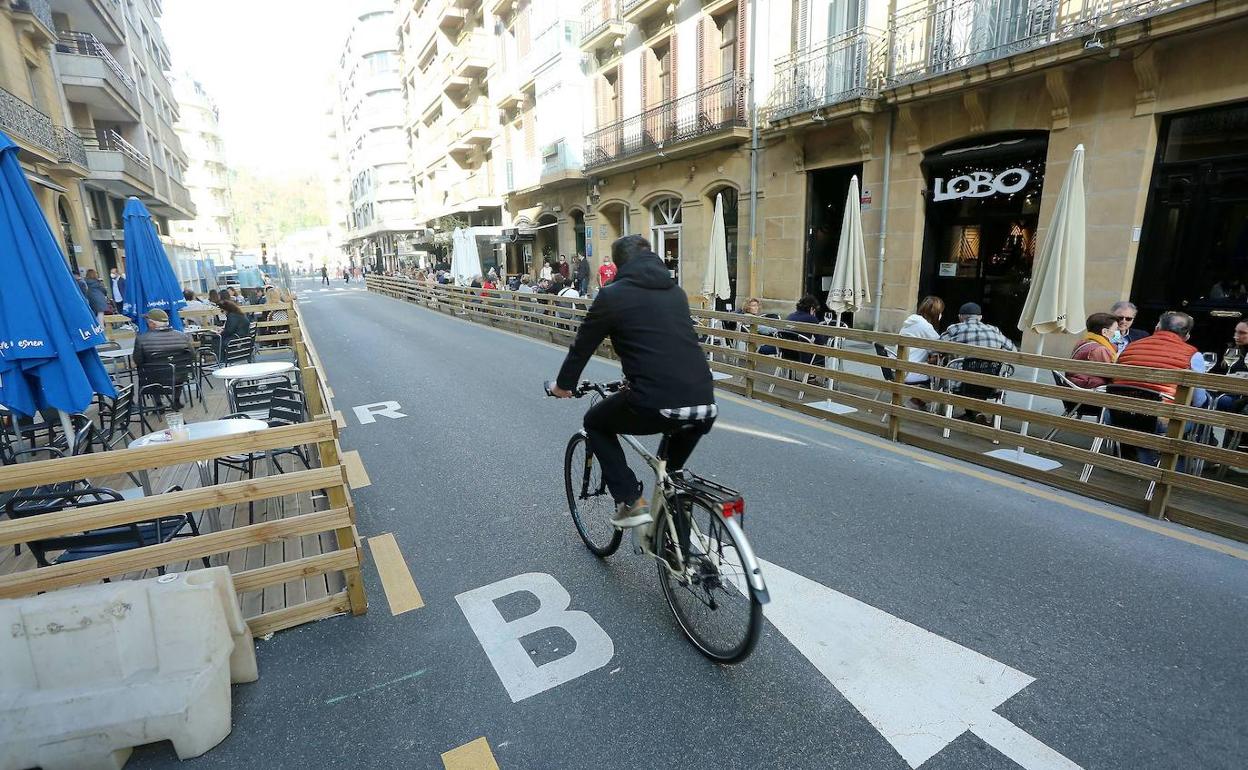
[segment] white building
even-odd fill
[[[174,93],[181,114],[175,128],[189,162],[185,179],[196,209],[196,218],[171,224],[172,234],[181,241],[195,245],[202,257],[219,266],[231,266],[237,243],[233,222],[228,170],[219,128],[219,117],[216,105],[199,82],[187,75],[174,79]]]
[[[345,239],[349,255],[355,264],[392,265],[397,261],[399,243],[416,232],[414,196],[404,126],[404,107],[394,3],[383,0],[362,0],[340,58],[337,81],[337,111],[341,119],[338,134],[340,160],[349,192]]]

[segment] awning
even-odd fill
[[[68,192],[66,188],[56,183],[46,176],[29,172],[25,172],[26,178],[31,182],[57,192],[64,193]]]

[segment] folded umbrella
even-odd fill
[[[127,276],[122,312],[134,321],[140,333],[148,330],[144,316],[151,309],[160,309],[167,312],[172,328],[183,330],[183,323],[178,311],[186,305],[179,282],[155,229],[150,213],[139,199],[130,197],[123,212]]]

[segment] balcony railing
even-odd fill
[[[23,11],[34,15],[43,25],[47,29],[53,31],[55,30],[51,6],[49,0],[15,0],[11,3],[14,11]]]
[[[56,130],[59,152],[59,159],[63,162],[70,162],[82,168],[88,168],[88,161],[83,140],[74,130],[59,125]]]
[[[26,143],[46,150],[50,157],[58,157],[60,145],[56,130],[51,118],[12,93],[0,87],[0,129]]]
[[[128,142],[117,132],[113,129],[100,129],[87,128],[78,130],[86,149],[121,153],[129,159],[146,167],[150,166],[150,159],[143,153]]]
[[[743,92],[735,78],[730,75],[691,94],[664,102],[635,116],[618,121],[594,131],[585,137],[585,168],[589,171],[627,158],[720,132],[733,126],[746,126]]]
[[[852,100],[877,97],[887,58],[886,36],[882,31],[861,26],[832,38],[814,48],[797,52],[777,60],[775,67],[775,86],[768,111],[770,119],[775,120]]]
[[[1205,0],[934,0],[892,15],[891,84],[910,82],[990,61],[1146,18],[1200,2]]]
[[[620,0],[589,0],[582,9],[582,28],[579,40],[582,42],[596,36],[612,23],[623,24]]]
[[[130,91],[134,92],[136,87],[133,79],[100,41],[91,33],[72,31],[60,31],[56,45],[57,52],[94,57],[102,60],[108,68]]]

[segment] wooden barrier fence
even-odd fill
[[[1248,487],[1190,473],[1193,464],[1248,467],[1248,454],[1193,440],[1184,426],[1206,426],[1239,433],[1248,432],[1248,416],[1190,406],[1195,389],[1242,395],[1248,393],[1248,379],[1175,370],[1158,370],[983,348],[953,342],[924,340],[887,333],[767,319],[692,308],[712,370],[731,376],[716,385],[747,397],[1104,500],[1248,541]],[[591,301],[497,290],[464,289],[395,277],[367,276],[369,290],[471,320],[563,344],[571,340]],[[990,402],[903,382],[907,372],[1002,390],[1009,394],[1067,401],[1158,417],[1166,423],[1165,433],[1148,433],[1010,404]],[[1177,397],[1171,404],[1100,392],[1078,391],[1055,384],[1050,371],[1090,374],[1111,379],[1174,385]],[[1041,381],[950,369],[938,364],[909,362],[906,354],[916,343],[947,358],[966,357],[1040,370]],[[1040,470],[982,453],[969,439],[983,440],[1103,471],[1085,483],[1076,476]],[[1062,442],[1006,429],[1006,423],[1028,423],[1061,437],[1099,438],[1159,452],[1160,464],[1151,466],[1085,448],[1078,441]],[[1001,417],[1001,429],[906,406],[910,398]],[[807,336],[834,337],[836,344],[814,344],[724,327],[750,322]],[[783,359],[758,352],[763,346],[826,357],[828,366]],[[796,383],[776,370],[829,379],[825,386]],[[858,411],[851,415],[830,412],[812,404],[829,400]],[[880,344],[897,351],[897,359],[886,358],[858,347]],[[875,376],[845,370],[850,363],[873,368]],[[1181,506],[1172,499],[1177,490],[1188,495]],[[1214,515],[1195,503],[1213,502]],[[945,431],[959,435],[959,442],[943,438]],[[893,379],[884,379],[885,368],[893,371]]]
[[[18,572],[0,577],[0,598],[14,597],[117,577],[130,573],[308,535],[333,533],[337,549],[234,573],[235,587],[241,594],[333,572],[342,573],[344,590],[248,618],[253,634],[261,635],[344,612],[363,614],[368,606],[360,573],[363,553],[355,524],[356,516],[338,441],[338,426],[329,416],[328,387],[319,361],[306,353],[310,346],[302,335],[297,303],[281,306],[291,311],[288,333],[281,335],[295,348],[311,421],[229,437],[185,441],[0,467],[0,493],[87,478],[139,472],[228,456],[304,445],[315,446],[319,467],[11,520],[0,521],[0,548],[102,528],[294,495],[324,495],[324,509],[221,530],[89,559]]]

